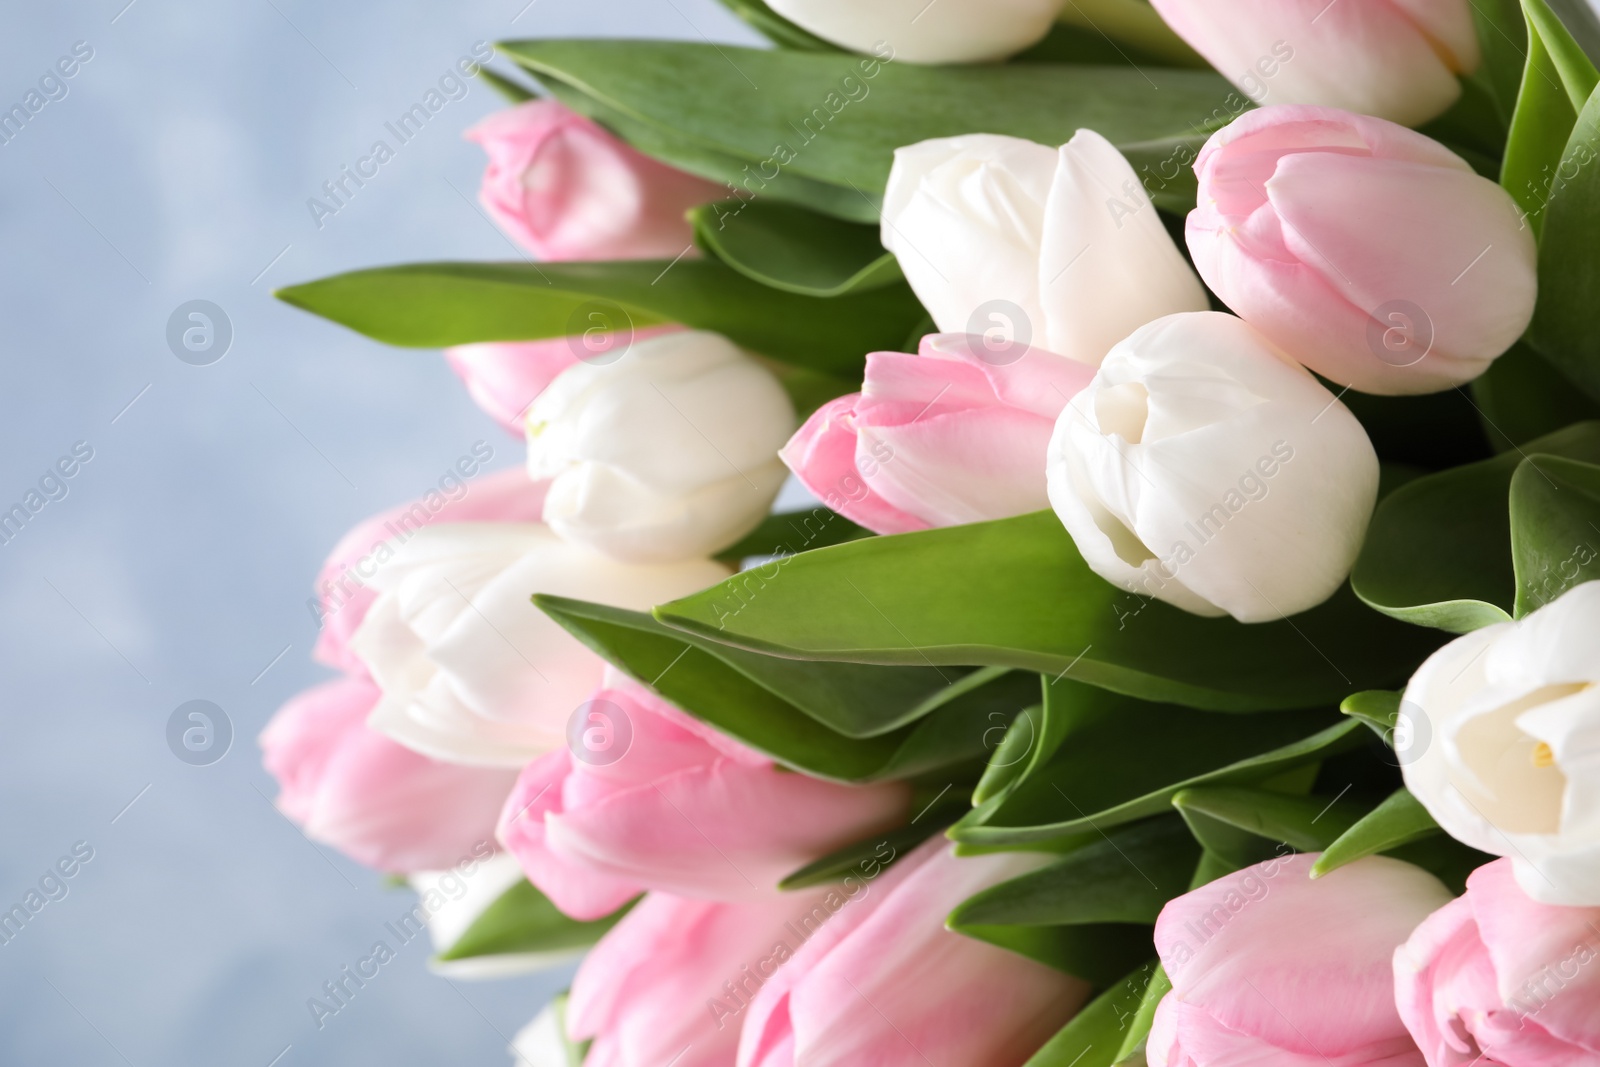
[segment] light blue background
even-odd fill
[[[749,42],[755,38],[712,0],[348,0],[64,0],[8,6],[0,46],[0,107],[9,108],[77,41],[88,41],[95,56],[0,154],[0,345],[0,511],[17,501],[75,441],[89,441],[95,457],[0,554],[0,841],[0,909],[9,908],[74,841],[89,841],[96,856],[0,955],[0,1064],[265,1066],[288,1047],[278,1064],[508,1064],[505,1042],[570,975],[453,986],[426,973],[424,946],[412,943],[319,1033],[304,1003],[411,902],[372,873],[303,839],[275,810],[253,738],[281,701],[328,674],[307,660],[315,629],[304,602],[319,561],[347,527],[374,511],[420,494],[480,438],[496,447],[495,467],[518,462],[520,447],[475,410],[436,353],[385,348],[273,301],[271,287],[361,266],[426,259],[507,259],[515,254],[472,205],[483,156],[458,133],[500,102],[476,81],[319,231],[305,204],[477,41],[534,36],[630,35]],[[176,705],[198,697],[221,704],[236,726],[234,749],[214,767],[188,767],[166,749],[164,723]],[[223,306],[236,332],[230,353],[215,366],[189,367],[170,354],[163,334],[173,308],[200,297]]]

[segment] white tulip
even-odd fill
[[[1361,424],[1310,374],[1237,317],[1205,312],[1170,316],[1143,327],[1112,350],[1088,387],[1071,399],[1056,424],[1046,465],[1050,502],[1092,570],[1116,585],[1204,616],[1231,615],[1244,623],[1274,620],[1311,608],[1337,591],[1357,556],[1375,503],[1379,471],[1377,457]]]
[[[513,1039],[512,1048],[514,1067],[572,1067],[564,1032],[564,999],[548,1003],[536,1017],[519,1031]]]
[[[1410,721],[1409,751],[1399,746],[1406,786],[1450,835],[1478,850],[1511,858],[1518,883],[1529,896],[1551,905],[1600,907],[1600,651],[1600,582],[1587,582],[1517,622],[1494,624],[1460,637],[1433,654],[1409,681],[1403,710]]]
[[[776,377],[722,336],[704,331],[681,331],[638,342],[612,363],[578,363],[559,374],[530,407],[526,420],[529,474],[535,481],[553,479],[543,510],[544,522],[561,535],[630,562],[661,562],[705,557],[731,544],[754,528],[767,513],[788,472],[776,454],[796,428],[794,407]]]
[[[772,10],[811,33],[830,42],[858,52],[871,52],[887,59],[925,64],[966,63],[1003,59],[1036,44],[1048,34],[1065,0],[918,0],[768,0]]]
[[[425,755],[448,762],[515,768],[565,744],[568,717],[601,685],[606,663],[531,603],[531,594],[546,593],[642,610],[725,579],[730,569],[706,559],[663,565],[627,564],[558,537],[542,524],[478,523],[433,525],[412,533],[365,583],[380,593],[349,644],[364,662],[383,693],[368,722],[376,730]]]
[[[1021,341],[1097,367],[1111,347],[1143,324],[1165,315],[1208,308],[1205,291],[1166,230],[1130,163],[1102,135],[1081,129],[1058,150],[1014,137],[978,134],[926,141],[897,150],[885,196],[880,239],[896,255],[906,278],[942,332],[985,334],[999,328],[1007,341]]]

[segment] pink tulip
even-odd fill
[[[405,873],[446,868],[476,854],[492,840],[496,815],[515,780],[515,772],[440,763],[417,754],[368,728],[365,719],[380,697],[378,687],[364,678],[343,678],[307,690],[283,705],[259,736],[264,764],[281,785],[277,806],[312,839],[331,845],[363,864],[386,872]]]
[[[472,399],[504,428],[520,439],[525,433],[524,419],[529,406],[560,373],[581,360],[617,359],[631,344],[682,328],[674,324],[640,329],[607,330],[600,326],[571,336],[524,342],[488,342],[445,349],[446,360],[464,382]]]
[[[1340,107],[1412,125],[1423,123],[1446,111],[1462,93],[1457,75],[1472,72],[1480,63],[1480,46],[1469,0],[1171,0],[1151,0],[1168,24],[1256,104],[1302,104]]]
[[[1532,317],[1537,287],[1535,242],[1509,194],[1434,140],[1389,122],[1325,108],[1276,106],[1249,112],[1212,137],[1198,157],[1199,205],[1187,218],[1187,241],[1200,275],[1229,307],[1285,351],[1327,379],[1367,392],[1396,396],[1440,391],[1475,379],[1522,334]]]
[[[493,448],[479,441],[470,456],[464,456],[423,497],[366,519],[340,539],[319,573],[310,607],[322,628],[312,654],[317,661],[352,675],[367,676],[366,665],[347,646],[378,594],[358,580],[371,577],[377,566],[393,555],[393,546],[404,542],[420,528],[437,523],[486,522],[540,522],[547,484],[530,482],[524,468],[514,468],[468,480],[477,473],[479,463],[493,456]]]
[[[739,1049],[738,1067],[854,1067],[869,1064],[945,1067],[1018,1067],[1080,1009],[1090,990],[1086,983],[1006,950],[944,929],[946,915],[974,893],[1042,866],[1049,858],[1021,852],[956,859],[948,842],[935,837],[871,882],[857,884],[855,898],[762,985],[749,1005]]]
[[[728,196],[726,188],[677,170],[640,153],[592,121],[551,100],[534,100],[492,114],[467,131],[465,137],[480,144],[490,157],[479,194],[482,205],[512,238],[540,259],[553,261],[675,258],[692,246],[692,228],[684,216],[690,208]]]
[[[1477,870],[1469,879],[1467,892],[1424,921],[1394,956],[1393,966],[1400,1014],[1425,1055],[1429,1067],[1494,1067],[1587,1067],[1600,1062],[1600,907],[1563,907],[1537,903],[1518,887],[1510,859],[1500,859]]]
[[[574,980],[566,1014],[568,1034],[577,1041],[593,1039],[584,1067],[731,1067],[740,1035],[739,1020],[718,1007],[730,998],[745,997],[825,924],[844,921],[833,913],[851,907],[837,889],[788,894],[772,893],[748,903],[717,903],[651,893],[596,945],[581,965]]]
[[[1308,876],[1316,855],[1296,855],[1274,860],[1231,874],[1167,903],[1156,924],[1155,945],[1174,987],[1157,1009],[1147,1048],[1150,1067],[1203,1067],[1255,1063],[1286,1067],[1422,1067],[1422,1058],[1395,1009],[1390,959],[1418,922],[1451,898],[1447,888],[1422,869],[1385,857],[1368,857],[1312,881]]]
[[[1094,377],[1094,368],[1048,352],[1019,345],[997,347],[976,335],[943,334],[924,337],[917,355],[887,351],[868,355],[862,392],[831,401],[813,414],[779,454],[811,492],[848,518],[882,535],[1001,518],[1047,508],[1045,456],[1055,421],[1070,399]]]
[[[615,675],[584,707],[569,749],[560,749],[528,765],[505,804],[498,838],[521,862],[530,880],[567,914],[580,919],[602,918],[647,888],[697,898],[744,900],[769,894],[784,876],[833,850],[904,822],[911,794],[904,782],[853,788],[778,769],[770,760],[695,720],[639,684]]]

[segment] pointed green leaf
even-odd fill
[[[1325,848],[1358,821],[1364,811],[1358,803],[1320,795],[1297,796],[1255,788],[1229,787],[1200,787],[1181,791],[1173,797],[1173,804],[1194,829],[1197,819],[1229,826],[1270,844],[1285,844],[1299,851],[1318,851]],[[1215,847],[1198,831],[1195,836],[1209,848]],[[1269,858],[1273,850],[1269,848],[1266,855],[1249,860],[1250,864]]]
[[[1112,983],[1152,954],[1149,926],[1133,924],[1095,924],[1070,926],[964,926],[957,930],[960,934],[993,944],[1083,979],[1096,987]]]
[[[1536,453],[1523,460],[1512,478],[1510,497],[1512,549],[1517,581],[1516,616],[1520,618],[1552,601],[1577,584],[1600,578],[1600,466]]]
[[[1600,463],[1600,422],[1585,422],[1531,442],[1522,450],[1424,477],[1404,485],[1379,503],[1352,575],[1352,588],[1369,606],[1399,619],[1460,633],[1510,619],[1517,588],[1511,551],[1510,484],[1523,454],[1544,453]]]
[[[800,552],[873,536],[872,532],[826,508],[819,506],[810,510],[771,514],[754,530],[738,542],[717,554],[716,559],[732,564],[756,556],[787,557]]]
[[[656,610],[661,621],[708,639],[784,656],[875,663],[1008,666],[1085,681],[1146,699],[1238,712],[1335,703],[1354,687],[1377,687],[1406,677],[1437,641],[1422,632],[1391,624],[1365,610],[1347,590],[1289,621],[1249,625],[1202,617],[1121,591],[1091,572],[1054,513],[1046,511],[1016,518],[863,540],[794,557],[775,582],[748,573]]]
[[[711,259],[686,259],[674,264],[652,261],[560,263],[427,263],[355,271],[281,289],[275,294],[289,304],[330,319],[384,343],[413,347],[439,347],[475,342],[543,339],[583,333],[598,312],[613,329],[637,328],[669,322],[714,331],[774,359],[858,381],[867,351],[896,348],[924,311],[904,288],[886,287],[823,301],[764,286]]]
[[[1135,1018],[1157,964],[1152,960],[1138,968],[1134,972],[1104,991],[1082,1010],[1027,1062],[1026,1067],[1111,1067]]]
[[[1000,738],[972,795],[972,805],[979,806],[1002,794],[1025,773],[1039,736],[1043,721],[1043,705],[1023,709],[1011,722],[998,724],[995,729]]]
[[[1312,869],[1312,877],[1319,877],[1361,858],[1391,850],[1441,831],[1434,819],[1408,790],[1401,788],[1394,793],[1328,846]]]
[[[1012,847],[1063,841],[1169,811],[1174,794],[1194,786],[1255,784],[1360,744],[1360,724],[1350,719],[1329,724],[1329,714],[1301,711],[1229,716],[1141,702],[1078,684],[1052,708],[1066,719],[1059,747],[1047,762],[1000,796],[973,810],[950,830],[951,838],[963,844]]]
[[[1507,143],[1501,184],[1512,194],[1538,235],[1545,226],[1545,211],[1551,188],[1581,109],[1595,87],[1593,67],[1542,0],[1523,0],[1528,42],[1527,60]]]
[[[1387,744],[1392,742],[1392,737],[1402,701],[1403,693],[1387,690],[1376,690],[1353,694],[1345,699],[1340,706],[1341,712],[1363,721]]]
[[[947,826],[965,808],[958,799],[952,800],[952,791],[946,791],[929,801],[922,797],[914,798],[912,808],[918,813],[908,825],[877,834],[839,849],[794,871],[779,882],[778,888],[786,892],[853,879],[865,882],[873,879],[898,860]]]
[[[795,205],[757,199],[748,202],[736,200],[705,205],[689,212],[698,244],[742,274],[765,285],[806,296],[825,298],[904,282],[897,259],[882,247],[877,227],[839,220]]]
[[[611,126],[642,149],[685,169],[733,185],[740,194],[800,203],[839,217],[875,224],[895,148],[925,140],[980,131],[1022,137],[1052,146],[1064,143],[1078,128],[1092,128],[1126,150],[1142,145],[1136,165],[1159,162],[1193,137],[1235,117],[1227,102],[1236,90],[1211,71],[1029,63],[928,66],[841,53],[748,49],[677,41],[526,41],[503,42],[497,48],[533,73],[562,100]],[[1173,183],[1186,184],[1191,208],[1194,185],[1175,167]]]
[[[513,105],[537,98],[537,94],[515,81],[486,68],[481,68],[480,74],[487,84]]]
[[[1555,178],[1544,204],[1545,219],[1539,253],[1539,291],[1534,320],[1527,336],[1540,353],[1594,399],[1600,399],[1600,333],[1593,328],[1594,294],[1600,290],[1600,245],[1593,237],[1600,229],[1600,88],[1589,97],[1551,171]]]
[[[1155,1012],[1161,1001],[1172,990],[1172,984],[1163,967],[1158,966],[1146,988],[1139,1008],[1129,1026],[1113,1066],[1144,1067],[1145,1061],[1144,1049],[1153,1024]]]
[[[1579,421],[1600,419],[1600,403],[1576,386],[1575,382],[1526,342],[1519,342],[1491,364],[1488,370],[1471,384],[1471,395],[1477,406],[1487,432],[1497,452],[1510,451]]]
[[[1071,852],[1056,863],[984,890],[957,906],[947,924],[958,931],[967,926],[1006,925],[1081,925],[1097,923],[1153,924],[1166,902],[1186,892],[1200,851],[1181,820],[1167,816],[1111,830],[1105,836]]]
[[[721,0],[724,6],[779,47],[808,51],[836,52],[841,51],[838,47],[810,33],[774,12],[763,0]]]
[[[561,958],[573,955],[593,944],[626,914],[632,904],[603,919],[584,923],[567,917],[535,887],[524,879],[516,883],[486,908],[449,949],[439,954],[437,959],[446,962],[487,956],[535,954]]]

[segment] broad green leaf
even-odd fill
[[[515,81],[483,67],[479,72],[487,84],[513,105],[522,103],[536,98],[537,94]]]
[[[1157,964],[1151,960],[1103,992],[1084,1008],[1028,1061],[1025,1067],[1111,1067],[1135,1018]]]
[[[1483,63],[1467,80],[1476,80],[1495,101],[1503,129],[1509,126],[1522,82],[1527,56],[1527,28],[1519,0],[1473,0],[1472,11],[1483,55]]]
[[[1062,23],[1081,28],[1121,46],[1127,47],[1176,66],[1209,69],[1210,64],[1172,30],[1151,5],[1143,0],[1073,0],[1063,8],[1059,17]]]
[[[739,194],[787,200],[856,221],[876,222],[895,148],[929,139],[981,131],[1022,137],[1049,145],[1062,144],[1081,127],[1094,129],[1124,149],[1143,144],[1146,163],[1156,141],[1167,151],[1213,127],[1213,116],[1227,109],[1232,87],[1212,71],[1029,63],[926,66],[841,53],[746,49],[706,44],[651,41],[529,41],[498,45],[567,103],[604,122],[645,151],[713,180],[728,182]]]
[[[1353,694],[1345,699],[1340,706],[1341,712],[1363,722],[1387,744],[1392,742],[1392,736],[1402,703],[1402,693],[1388,690],[1375,690]]]
[[[1594,329],[1595,292],[1600,291],[1600,244],[1594,237],[1600,230],[1600,90],[1596,90],[1585,104],[1558,159],[1552,162],[1553,181],[1544,204],[1544,224],[1539,252],[1539,293],[1534,319],[1527,338],[1541,354],[1594,399],[1600,399],[1600,332]]]
[[[449,949],[439,954],[437,959],[444,962],[488,956],[516,954],[535,954],[559,957],[573,954],[592,945],[624,916],[632,904],[605,918],[589,922],[579,922],[564,915],[535,887],[524,880],[515,884],[487,907]]]
[[[1485,373],[1471,383],[1471,394],[1478,408],[1486,431],[1497,452],[1509,451],[1579,421],[1600,419],[1600,403],[1577,388],[1574,382],[1526,342],[1519,342],[1493,362]]]
[[[1537,236],[1545,229],[1547,210],[1559,191],[1552,184],[1563,172],[1576,122],[1600,79],[1595,68],[1543,0],[1522,0],[1527,29],[1528,51],[1522,83],[1508,137],[1501,183],[1518,203]]]
[[[1000,795],[1024,774],[1039,738],[1039,733],[1043,723],[1043,705],[1023,709],[1011,722],[999,724],[996,728],[999,738],[982,776],[972,795],[972,806],[979,806]]]
[[[866,351],[896,348],[924,312],[908,290],[892,286],[826,300],[790,294],[758,283],[711,259],[686,259],[674,264],[652,261],[557,263],[431,263],[360,270],[286,288],[275,293],[280,299],[388,344],[413,347],[438,347],[482,341],[528,340],[581,334],[591,323],[591,313],[602,315],[609,328],[641,327],[670,322],[721,333],[740,344],[779,360],[858,381]]]
[[[1600,466],[1546,455],[1531,455],[1517,467],[1510,489],[1511,540],[1517,586],[1515,614],[1519,618],[1558,598],[1571,587],[1600,577]]]
[[[1585,422],[1528,443],[1527,448],[1409,482],[1379,503],[1352,575],[1352,588],[1368,605],[1398,619],[1459,633],[1511,619],[1516,587],[1511,550],[1511,524],[1508,500],[1513,475],[1524,454],[1544,453],[1600,463],[1600,422]]]
[[[771,514],[751,533],[717,555],[717,559],[734,564],[751,557],[763,556],[783,558],[800,552],[873,536],[872,532],[820,505],[810,510]]]
[[[1046,511],[1015,518],[862,540],[793,557],[778,581],[750,572],[656,610],[662,622],[709,639],[787,657],[889,664],[1009,666],[1084,681],[1137,697],[1218,710],[1249,711],[1334,704],[1353,689],[1393,684],[1407,676],[1435,642],[1429,636],[1375,617],[1344,589],[1320,607],[1281,622],[1244,625],[1230,619],[1208,619],[1116,589],[1089,569],[1054,513]]]
[[[763,285],[802,295],[825,298],[904,282],[897,259],[882,247],[877,227],[837,219],[792,204],[755,199],[748,201],[734,200],[704,205],[690,212],[697,243],[729,266]]]
[[[1048,866],[984,890],[956,907],[947,924],[958,931],[967,926],[1020,925],[1081,925],[1099,923],[1153,924],[1166,902],[1186,892],[1200,850],[1181,820],[1167,816],[1116,829]]]
[[[1549,0],[1549,7],[1558,17],[1576,44],[1591,63],[1600,66],[1600,18],[1593,7],[1585,0]]]
[[[841,49],[801,28],[775,12],[762,0],[720,0],[723,4],[745,22],[780,47],[808,51],[837,52]]]
[[[1227,826],[1269,845],[1275,843],[1287,845],[1299,851],[1318,851],[1327,847],[1363,815],[1360,804],[1321,795],[1297,796],[1256,788],[1230,787],[1200,787],[1181,791],[1171,800],[1202,844],[1233,859],[1229,842],[1207,840],[1217,826]],[[1269,858],[1273,851],[1269,846],[1261,856],[1238,856],[1240,867]]]
[[[1139,1007],[1127,1030],[1121,1047],[1114,1062],[1114,1067],[1125,1065],[1143,1067],[1146,1061],[1144,1050],[1154,1019],[1155,1012],[1161,1001],[1172,990],[1172,984],[1163,967],[1158,966],[1147,985]]]
[[[1068,695],[1056,698],[1054,710],[1065,720],[1058,749],[1048,761],[998,797],[974,809],[951,829],[949,836],[959,843],[982,846],[1019,846],[1070,842],[1077,837],[1167,812],[1176,793],[1195,786],[1256,784],[1359,744],[1360,723],[1348,720],[1329,723],[1329,714],[1300,711],[1229,716],[1137,701],[1079,684]]]
[[[924,715],[918,704],[937,704],[935,686],[942,684],[936,673],[846,676],[833,670],[846,664],[810,664],[749,655],[672,631],[643,614],[578,601],[540,595],[533,602],[587,646],[638,681],[650,685],[687,712],[786,765],[819,777],[850,781],[912,776],[930,769],[979,758],[985,751],[984,731],[992,726],[988,692],[971,693]],[[905,722],[920,715],[921,721],[869,737],[850,738],[824,724],[815,714],[842,715],[829,699],[852,701],[852,713],[888,715]]]
[[[1326,848],[1312,869],[1312,877],[1319,877],[1366,856],[1386,852],[1428,836],[1442,832],[1436,822],[1410,792],[1402,787],[1366,815]]]

